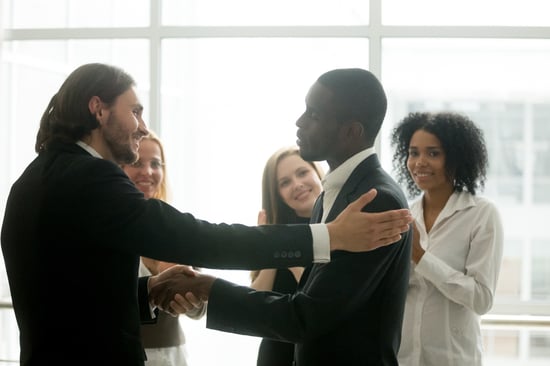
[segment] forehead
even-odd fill
[[[277,165],[277,177],[279,178],[287,174],[292,173],[298,168],[303,166],[307,167],[310,165],[302,159],[298,154],[293,154],[286,156],[279,161]]]
[[[132,105],[141,105],[141,104],[138,97],[134,87],[131,87],[123,93],[118,96],[115,102],[116,103],[122,103]]]
[[[441,147],[441,142],[437,136],[427,131],[421,129],[414,132],[411,138],[410,146],[422,146],[437,147]]]
[[[310,108],[320,111],[327,112],[332,112],[335,106],[334,103],[334,92],[319,82],[315,82],[311,87],[306,97],[306,105]]]
[[[140,158],[145,157],[160,157],[161,155],[161,150],[159,145],[154,140],[148,139],[142,139],[140,143],[139,149],[138,151]]]

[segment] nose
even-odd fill
[[[303,121],[304,123],[304,118],[303,118],[305,113],[303,114],[296,120],[295,125],[300,128],[304,126]]]
[[[149,129],[148,131],[147,125],[144,120],[140,117],[138,123],[138,132],[140,135],[140,137],[143,137],[149,134]]]
[[[143,175],[151,175],[153,170],[150,162],[142,162],[139,168],[139,173]]]
[[[423,155],[419,155],[421,156],[418,156],[415,162],[415,165],[418,166],[424,166],[426,163],[426,161]]]

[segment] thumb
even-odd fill
[[[360,211],[376,197],[377,193],[376,189],[372,188],[372,189],[362,195],[356,200],[348,205],[348,208],[353,211]]]
[[[196,272],[189,266],[185,265],[177,265],[172,267],[170,267],[174,269],[174,273],[177,273],[186,275],[190,277],[194,277],[196,276]]]
[[[257,224],[260,225],[266,225],[267,221],[267,217],[265,209],[263,209],[259,211],[258,215]]]

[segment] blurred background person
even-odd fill
[[[477,366],[482,364],[482,338],[480,328],[480,317],[492,308],[503,252],[503,231],[499,213],[493,203],[476,195],[477,190],[484,187],[488,164],[488,155],[482,131],[467,117],[458,113],[411,113],[394,128],[391,138],[395,150],[393,161],[400,182],[404,184],[412,197],[422,194],[410,207],[414,219],[412,263],[403,324],[402,340],[399,355],[399,364],[403,366]]]
[[[142,342],[147,355],[146,365],[155,366],[170,366],[175,365],[184,366],[188,365],[185,344],[185,337],[178,318],[161,311],[158,315],[157,322],[153,324],[141,324],[141,332]],[[164,201],[168,201],[168,194],[164,148],[160,140],[152,131],[142,139],[138,150],[139,158],[134,164],[124,165],[123,169],[131,180],[147,199],[152,198],[160,199]],[[143,257],[140,259],[139,276],[155,275],[170,267],[174,264]],[[206,310],[205,302],[201,302],[200,306],[187,312],[187,316],[193,319],[199,319],[205,314]]]
[[[318,163],[305,161],[301,158],[297,147],[286,147],[276,151],[268,160],[264,168],[262,180],[262,209],[258,215],[258,225],[271,224],[283,224],[308,223],[314,204],[322,189],[321,179],[324,175],[323,170]],[[294,267],[286,269],[266,269],[251,272],[252,288],[262,291],[273,291],[281,293],[294,293],[304,269],[303,267]],[[294,358],[294,344],[263,338],[260,344],[257,359],[257,366],[292,366]]]

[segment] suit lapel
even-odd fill
[[[375,153],[361,162],[354,170],[341,189],[327,217],[326,222],[332,221],[346,208],[348,204],[359,198],[360,194],[356,192],[360,182],[367,178],[373,170],[380,168],[380,163]]]
[[[358,185],[374,170],[380,167],[379,159],[373,154],[361,162],[353,171],[340,191],[327,218],[326,222],[330,222],[336,218],[338,214],[346,208],[348,204],[358,198],[359,194],[356,193]],[[299,282],[298,288],[307,291],[307,287],[308,279],[314,280],[316,272],[320,270],[326,263],[315,263],[306,267]],[[324,193],[323,191],[316,201],[312,213],[310,223],[320,223],[323,213],[323,203]]]
[[[322,218],[323,212],[323,204],[324,192],[321,192],[321,193],[316,200],[316,201],[312,210],[311,219],[310,218],[310,223],[320,223]]]

